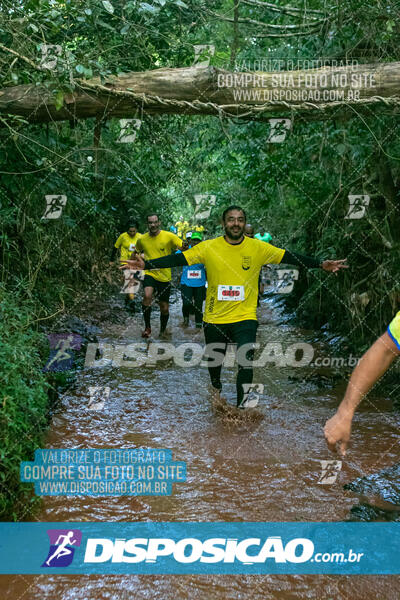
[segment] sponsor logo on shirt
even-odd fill
[[[243,256],[242,259],[242,266],[243,270],[247,270],[250,268],[251,264],[251,257],[249,256]]]

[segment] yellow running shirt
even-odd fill
[[[283,257],[285,250],[275,247],[270,244],[251,238],[245,237],[241,243],[236,245],[230,244],[222,237],[204,241],[191,248],[183,253],[189,265],[201,263],[206,267],[208,284],[204,317],[205,322],[217,324],[233,323],[245,320],[257,320],[256,312],[258,293],[258,280],[261,266],[268,263],[279,264]]]
[[[399,311],[391,322],[388,327],[388,331],[389,335],[396,345],[399,350],[400,350],[400,311]]]
[[[136,246],[137,251],[144,253],[145,260],[149,260],[159,258],[173,253],[177,249],[182,249],[182,240],[176,235],[174,233],[161,230],[157,236],[152,236],[148,233],[142,235]],[[145,271],[145,275],[149,275],[158,281],[163,282],[171,281],[171,268],[166,268],[157,270]]]
[[[120,249],[120,260],[125,261],[129,259],[136,246],[137,240],[141,237],[141,233],[136,233],[134,237],[132,237],[126,232],[120,235],[117,240],[115,244],[115,248]]]

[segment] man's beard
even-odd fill
[[[230,228],[227,227],[226,226],[225,231],[229,238],[233,239],[234,240],[238,240],[242,237],[244,233],[244,229],[242,228],[241,228],[236,231],[234,231]]]

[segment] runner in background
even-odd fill
[[[184,220],[183,216],[181,215],[179,219],[175,224],[176,230],[177,228],[177,236],[182,239],[185,239],[186,232],[187,232],[189,227],[189,223],[188,222]]]
[[[183,326],[188,328],[190,313],[194,313],[195,317],[195,324],[196,328],[201,328],[203,319],[203,303],[206,293],[206,272],[203,264],[195,264],[191,266],[184,266],[182,271],[181,282],[182,311],[183,317]],[[198,232],[194,232],[191,236],[189,243],[190,248],[196,246],[202,239],[202,235]]]
[[[258,280],[258,291],[257,308],[260,304],[260,296],[262,296],[264,292],[264,285],[262,281],[262,268],[261,268]],[[248,223],[245,227],[244,234],[246,236],[250,238],[254,238],[254,229],[252,225]]]
[[[191,227],[192,231],[192,232],[196,232],[201,234],[202,238],[204,236],[205,232],[205,227],[202,225],[197,221],[196,224]]]
[[[265,228],[261,226],[260,233],[253,235],[254,238],[267,243],[271,243],[272,237],[268,232],[265,232]],[[264,291],[264,286],[262,274],[263,274],[263,268],[260,272],[259,289],[260,289],[258,302],[257,306],[259,306],[260,295],[263,295]],[[267,266],[265,269],[267,273],[271,273],[273,272],[271,267]]]
[[[139,227],[139,224],[137,220],[133,220],[128,223],[126,231],[119,236],[112,250],[110,258],[110,265],[114,264],[116,254],[119,250],[120,255],[119,259],[121,263],[123,263],[130,258],[136,247],[136,244],[141,235],[138,231]],[[134,303],[135,293],[125,293],[125,305],[129,311],[135,312],[135,305]],[[139,280],[138,282],[138,288],[140,285]],[[140,271],[137,276],[140,277]]]
[[[400,357],[400,310],[389,325],[386,332],[374,343],[362,357],[352,373],[343,399],[337,410],[336,414],[325,423],[324,433],[328,446],[332,451],[336,451],[336,444],[339,444],[339,452],[344,457],[350,440],[352,421],[357,407],[373,386],[385,373],[396,358]]]
[[[272,236],[267,232],[265,232],[265,228],[263,227],[260,228],[260,233],[255,234],[255,238],[261,241],[269,243],[272,239]]]
[[[144,293],[142,307],[145,325],[145,329],[142,333],[142,338],[149,338],[151,335],[151,307],[154,295],[159,304],[160,310],[160,336],[164,337],[166,333],[166,329],[169,317],[169,300],[171,289],[171,268],[162,268],[157,270],[146,270],[143,283]],[[151,213],[147,218],[148,233],[141,236],[136,245],[136,253],[144,253],[144,258],[148,261],[166,256],[178,249],[184,249],[188,248],[187,243],[182,241],[179,237],[172,233],[160,229],[161,224],[157,214]],[[129,265],[133,261],[127,261]]]

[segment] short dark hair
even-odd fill
[[[225,218],[228,212],[232,211],[233,210],[237,210],[242,212],[244,216],[245,220],[246,220],[246,214],[243,208],[237,205],[231,205],[223,211],[222,218],[223,222],[225,222]]]
[[[132,227],[136,227],[134,228],[139,229],[139,222],[136,220],[130,220],[127,224],[127,231]]]
[[[156,216],[159,221],[159,216],[158,214],[153,212],[154,213],[149,213],[146,217],[146,222],[148,221],[149,217]]]

